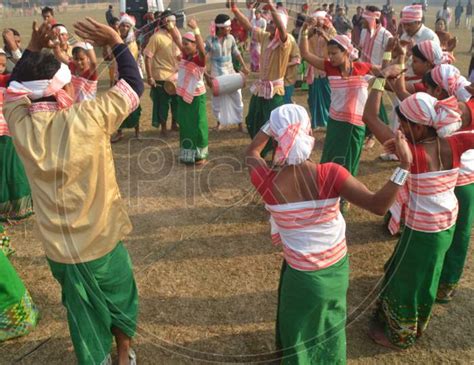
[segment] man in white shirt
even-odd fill
[[[403,35],[401,36],[401,40],[409,44],[407,48],[411,54],[411,48],[423,41],[427,40],[431,40],[439,44],[439,39],[435,32],[422,24],[423,11],[421,5],[412,5],[410,6],[405,6],[402,11],[402,16],[401,21],[403,29]],[[407,77],[414,76],[412,66],[412,59],[410,54],[407,64]]]
[[[362,25],[363,29],[361,33],[359,47],[361,51],[360,57],[361,61],[371,63],[371,64],[381,66],[383,62],[383,55],[390,41],[393,37],[391,33],[387,29],[382,26],[380,21],[381,13],[380,9],[375,6],[367,6],[362,15]]]

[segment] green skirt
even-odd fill
[[[445,256],[450,246],[455,229],[455,225],[444,231],[433,233],[422,232],[413,230],[406,226],[392,256],[386,264],[383,284],[374,320],[380,324],[391,343],[400,348],[407,348],[414,344],[426,328],[430,318],[432,307],[435,301],[442,268]]]
[[[328,79],[327,77],[319,78],[321,77],[316,77],[311,85],[309,85],[308,96],[308,104],[310,111],[312,128],[321,127],[326,127],[328,123],[329,119],[329,111],[331,100],[331,91]]]
[[[180,162],[192,164],[200,160],[207,159],[208,155],[208,122],[206,108],[206,95],[204,94],[199,96],[195,96],[191,104],[186,103],[179,95],[177,98],[177,103],[178,107],[177,118],[180,124]]]
[[[0,250],[0,342],[13,338],[28,334],[37,324],[39,316],[38,311],[23,283],[8,259],[2,250]]]
[[[66,309],[71,338],[78,361],[80,365],[100,364],[108,357],[112,347],[113,335],[111,331],[112,327],[116,327],[130,338],[135,335],[138,310],[138,293],[133,274],[131,261],[125,246],[120,242],[115,249],[103,257],[89,262],[77,264],[63,264],[48,260],[52,273],[61,286],[62,292],[62,302]]]
[[[456,223],[456,227],[451,245],[446,254],[440,280],[440,290],[452,290],[456,288],[462,275],[471,239],[471,234],[474,217],[474,183],[468,185],[456,187],[455,192],[459,205],[459,210]]]
[[[124,120],[119,129],[135,128],[139,127],[139,125],[142,109],[140,104],[137,109],[134,111]]]
[[[157,86],[152,88],[151,87],[150,96],[153,102],[152,117],[152,127],[159,127],[162,123],[166,123],[168,117],[170,106],[173,124],[176,120],[177,110],[177,95],[169,95],[164,89],[164,81],[156,81]]]
[[[349,281],[349,261],[347,256],[328,268],[316,271],[299,271],[284,263],[280,279],[276,336],[277,347],[282,351],[282,364],[346,364],[346,336],[345,332],[346,314],[346,297]]]
[[[30,188],[23,165],[15,150],[11,137],[7,136],[0,136],[0,221],[15,220],[19,220],[27,217],[33,214],[33,206]]]
[[[249,135],[253,139],[260,130],[263,125],[269,120],[271,112],[278,107],[285,104],[284,96],[278,95],[274,95],[273,99],[267,99],[253,95],[252,96],[250,102],[248,113],[246,119],[246,124]],[[267,153],[273,149],[273,142],[270,140],[265,147],[261,154],[263,158]]]
[[[356,126],[347,122],[337,121],[329,118],[325,140],[321,159],[321,163],[334,162],[344,166],[353,176],[357,176],[360,158],[365,138],[365,126]]]

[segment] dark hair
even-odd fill
[[[398,104],[396,107],[395,105],[395,111],[398,117],[401,121],[403,121],[407,122],[411,124],[417,124],[411,121],[401,112],[400,107]]]
[[[30,57],[26,58],[22,62],[17,64],[16,67],[17,68],[16,73],[18,77],[17,81],[21,82],[28,81],[43,80],[48,79],[46,80],[52,79],[55,74],[59,69],[61,65],[60,61],[57,60],[53,53],[45,51],[39,52],[31,53]]]
[[[53,8],[47,6],[43,8],[42,7],[41,13],[43,16],[48,13],[52,13],[50,14],[54,16],[54,12]]]
[[[120,21],[120,19],[116,17],[113,17],[111,20],[111,25],[112,25]]]
[[[108,6],[109,9],[113,9],[113,6],[111,5]]]
[[[215,18],[215,24],[222,24],[231,19],[230,18],[227,14],[218,14]]]
[[[20,36],[20,34],[17,30],[13,28],[9,28],[10,32],[11,30],[14,36]]]
[[[425,62],[429,62],[428,60],[423,54],[420,50],[418,46],[419,45],[415,45],[412,49],[412,55],[420,59]]]
[[[431,74],[431,71],[427,71],[423,76],[422,81],[425,85],[427,85],[432,88],[435,88],[439,86],[434,80]]]
[[[72,49],[72,53],[73,57],[80,53],[81,52],[85,53],[86,55],[87,53],[87,52],[84,48],[80,47],[75,47]]]
[[[342,51],[340,52],[345,52],[347,51],[343,46],[333,39],[331,40],[326,44],[329,46],[336,46]]]
[[[468,75],[469,78],[471,73],[474,69],[474,55],[472,57],[471,55],[470,66],[469,64]]]
[[[373,12],[380,12],[381,10],[377,6],[367,5],[365,9],[368,11]],[[380,17],[376,19],[376,24],[380,24]]]
[[[276,6],[279,7],[283,6],[283,2],[278,2],[277,1]]]

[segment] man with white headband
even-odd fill
[[[69,44],[69,34],[65,26],[61,24],[55,24],[52,28],[57,38],[54,41],[54,46],[53,51],[57,59],[61,62],[67,65],[72,59],[72,49]]]
[[[246,153],[246,159],[251,181],[264,200],[266,209],[270,214],[271,239],[275,245],[281,245],[284,257],[280,279],[276,325],[276,336],[277,350],[282,351],[281,364],[346,364],[346,341],[345,326],[347,314],[347,292],[349,281],[349,261],[345,234],[346,224],[340,210],[340,198],[342,197],[375,214],[384,215],[405,183],[396,173],[378,192],[371,192],[343,167],[335,163],[314,164],[310,158],[314,143],[309,116],[302,106],[291,104],[273,109],[268,122],[254,138]],[[398,170],[409,168],[412,158],[407,142],[400,133],[393,141],[401,161]],[[273,162],[273,168],[269,168],[265,160],[260,155],[264,147],[272,139],[278,143]]]
[[[309,86],[308,95],[308,104],[311,116],[312,129],[326,129],[329,118],[329,111],[331,95],[331,90],[329,85],[329,81],[325,72],[316,68],[308,64],[307,82]],[[320,10],[312,13],[311,16],[315,21],[315,29],[308,34],[309,49],[312,53],[322,58],[327,59],[328,55],[327,46],[328,41],[334,38],[338,34],[333,25],[326,12]]]
[[[123,41],[126,45],[138,65],[139,50],[134,31],[136,21],[134,17],[127,14],[123,14],[120,19],[119,24],[119,33]],[[140,104],[124,121],[118,130],[116,134],[111,137],[111,142],[115,143],[119,141],[123,138],[123,134],[122,129],[134,128],[135,132],[135,138],[139,139],[140,121],[141,113],[142,109]]]
[[[205,42],[205,48],[208,60],[210,64],[210,76],[213,78],[224,75],[235,74],[232,60],[235,57],[240,64],[242,73],[247,75],[249,71],[243,58],[238,48],[235,38],[230,34],[231,28],[231,21],[229,16],[225,14],[218,14],[211,26],[211,33]],[[240,89],[229,94],[217,96],[213,94],[212,103],[212,110],[214,115],[217,120],[217,131],[223,125],[238,125],[240,131],[243,131],[242,123],[243,115],[243,104],[241,91]]]
[[[422,23],[423,14],[422,5],[411,5],[409,6],[405,6],[402,11],[402,16],[400,21],[403,29],[403,33],[400,40],[408,44],[409,49],[423,41],[431,40],[439,44],[439,39],[435,32],[427,27]],[[411,57],[410,58],[407,63],[407,76],[409,77],[414,76]]]
[[[165,89],[165,83],[171,83],[175,84],[178,70],[178,62],[181,52],[174,42],[170,32],[178,31],[175,29],[176,17],[168,9],[160,15],[158,30],[150,39],[144,51],[145,59],[145,64],[148,83],[151,88],[150,96],[153,102],[152,121],[152,126],[157,128],[161,126],[161,133],[164,137],[168,131],[166,125],[170,108],[171,108],[172,130],[178,130],[176,117],[177,113],[176,107],[177,107],[176,95]]]
[[[231,9],[237,19],[247,32],[253,32],[252,36],[261,44],[262,49],[259,80],[251,87],[252,96],[250,101],[249,110],[246,119],[246,123],[249,135],[253,138],[257,134],[261,127],[268,119],[272,110],[284,104],[284,78],[290,58],[291,44],[286,30],[288,19],[286,14],[278,12],[271,0],[265,0],[265,9],[269,10],[271,14],[271,21],[268,22],[266,32],[258,28],[252,28],[250,21],[243,15],[234,2],[231,5]],[[266,154],[273,148],[270,143],[261,153]]]
[[[375,6],[367,6],[362,15],[362,29],[359,45],[361,52],[360,57],[361,61],[370,63],[375,65],[382,66],[383,61],[391,61],[391,54],[388,52],[385,56],[384,52],[388,51],[389,51],[390,41],[393,37],[391,33],[381,25],[381,10]]]
[[[111,364],[112,339],[116,339],[119,364],[136,364],[135,356],[130,346],[136,329],[138,306],[138,296],[129,255],[122,241],[132,228],[117,184],[110,140],[110,136],[127,116],[137,107],[144,88],[136,63],[120,37],[112,28],[89,19],[75,24],[77,35],[99,46],[110,45],[117,63],[119,80],[112,89],[93,100],[72,104],[71,89],[71,74],[66,65],[61,63],[50,53],[41,51],[52,40],[47,23],[38,28],[34,25],[30,44],[13,71],[5,98],[4,113],[18,153],[24,164],[31,187],[38,228],[38,237],[42,242],[53,275],[61,286],[63,304],[67,310],[70,333],[79,364]]]
[[[436,297],[441,272],[446,254],[452,242],[458,213],[458,203],[454,191],[458,178],[461,155],[466,151],[474,147],[474,133],[453,134],[461,127],[461,115],[456,99],[452,97],[444,100],[437,100],[428,94],[419,92],[407,97],[395,109],[400,122],[400,128],[408,142],[413,155],[413,163],[408,168],[398,171],[398,175],[408,177],[408,183],[405,190],[398,197],[395,205],[400,209],[406,203],[406,208],[399,216],[405,219],[405,228],[393,253],[385,267],[385,275],[375,315],[372,321],[369,334],[375,342],[383,346],[400,349],[404,349],[413,346],[426,329]],[[385,87],[386,79],[376,78],[365,106],[363,120],[381,143],[385,146],[388,152],[394,153],[392,142],[395,133],[377,117],[377,113]],[[392,222],[396,230],[400,220]]]

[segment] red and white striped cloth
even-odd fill
[[[406,6],[402,9],[402,13],[400,22],[402,23],[406,23],[421,22],[423,17],[423,12],[422,5],[412,5]]]
[[[302,271],[311,271],[324,269],[336,263],[344,257],[347,253],[345,233],[346,225],[339,209],[339,198],[328,199],[273,205],[266,204],[266,209],[272,214],[270,219],[273,244],[282,244],[285,259],[292,268]]]
[[[457,181],[456,186],[463,186],[468,185],[474,183],[474,150],[468,150],[462,154],[460,163],[458,180]]]
[[[373,12],[368,10],[364,10],[362,16],[367,22],[370,35],[373,36],[377,26],[376,20],[380,20],[381,15],[381,11],[377,11]]]
[[[97,89],[98,81],[96,80],[90,80],[83,77],[72,75],[72,83],[74,88],[75,94],[75,103],[87,100],[91,100],[95,99],[97,93]]]
[[[200,66],[193,62],[182,59],[179,64],[178,71],[178,76],[176,90],[177,95],[181,96],[186,103],[191,104],[195,96],[203,95],[206,91],[205,85],[203,79],[204,72],[204,68]]]
[[[275,94],[274,88],[279,87],[283,87],[284,85],[284,80],[283,78],[281,79],[272,81],[266,80],[258,80],[252,85],[250,89],[251,93],[260,97],[262,97],[267,100],[272,99]]]
[[[383,55],[387,44],[389,40],[393,37],[389,31],[380,25],[378,25],[372,34],[366,29],[362,30],[360,38],[359,46],[361,50],[360,59],[363,62],[371,63],[372,65],[376,65],[381,66],[383,62]]]
[[[10,136],[10,134],[9,129],[3,114],[3,107],[4,93],[6,89],[2,87],[0,87],[0,136]]]
[[[449,136],[461,128],[461,112],[459,108],[458,103],[455,97],[450,97],[443,100],[438,100],[426,93],[422,92],[418,92],[409,96],[400,103],[399,107],[402,114],[409,120],[415,123],[429,126],[435,128],[438,136],[443,137]]]
[[[409,197],[409,193],[406,183],[399,191],[397,195],[396,199],[394,203],[389,210],[391,215],[388,224],[388,228],[391,234],[393,235],[397,234],[400,230],[402,216],[404,220],[405,218],[406,210],[406,206],[408,202]]]
[[[455,169],[417,174],[411,174],[408,179],[408,185],[409,197],[406,210],[406,226],[414,230],[425,232],[438,232],[451,228],[456,222],[458,211],[458,202],[456,197],[454,191],[458,177],[459,169]]]
[[[451,53],[443,51],[439,43],[435,42],[432,40],[426,40],[417,44],[418,48],[423,55],[430,63],[434,65],[449,64],[455,61],[454,57]]]
[[[472,98],[472,95],[464,88],[472,84],[461,74],[459,69],[452,65],[443,64],[434,67],[431,71],[431,75],[434,82],[444,90],[448,93],[449,96],[455,96],[458,100],[462,102],[466,102]]]
[[[339,121],[343,121],[358,126],[364,126],[362,119],[364,109],[368,96],[368,83],[365,77],[361,76],[352,76],[345,78],[338,76],[330,76],[328,77],[331,89],[331,102],[329,114],[332,119]]]

